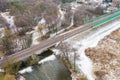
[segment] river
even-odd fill
[[[53,55],[50,56],[40,61],[38,65],[35,65],[27,68],[20,71],[18,72],[23,74],[22,75],[27,79],[25,80],[72,80],[70,74],[70,73],[66,67],[63,63],[64,62],[62,62]]]

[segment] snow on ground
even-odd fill
[[[24,69],[19,71],[20,74],[23,74],[27,72],[29,73],[33,71],[32,68],[32,66],[31,66],[29,67],[28,67]]]
[[[21,76],[17,79],[20,80],[24,80],[26,79],[22,76]]]
[[[43,35],[45,35],[49,32],[48,29],[44,29],[41,31]]]
[[[58,24],[57,23],[56,27],[60,27],[62,23],[62,22],[65,18],[65,14],[66,12],[61,10],[60,4],[59,6],[58,4],[59,13],[58,18],[60,18],[60,20]],[[65,31],[65,29],[63,29],[59,30],[59,31],[52,34],[50,34],[50,38],[52,38],[57,37],[55,36]]]
[[[42,18],[38,23],[38,25],[45,25],[46,23],[46,22],[45,18]]]
[[[47,57],[44,59],[38,62],[40,64],[44,63],[48,61],[52,61],[56,59],[55,55],[50,55],[52,56]]]
[[[77,53],[81,56],[76,60],[76,64],[79,69],[86,75],[89,80],[94,80],[94,79],[92,71],[92,61],[86,56],[84,52],[86,48],[84,46],[82,47],[78,47],[77,50],[78,50]]]
[[[77,7],[81,6],[76,4],[78,3],[72,2],[71,5],[72,16],[71,17],[71,21],[70,25],[65,29],[67,29],[71,28],[74,24],[74,17],[75,11],[77,8]]]
[[[101,28],[94,29],[89,32],[89,34],[85,34],[84,37],[79,35],[77,35],[71,38],[66,40],[65,42],[69,43],[74,48],[78,50],[76,51],[79,57],[76,61],[77,67],[87,76],[88,80],[95,80],[95,78],[92,71],[92,62],[85,54],[85,50],[90,47],[94,47],[97,46],[98,42],[106,36],[110,34],[112,32],[119,28],[120,28],[120,21],[116,21],[104,27],[99,27]],[[55,49],[52,50],[57,54],[60,54],[60,51]],[[73,39],[77,37],[77,40]],[[70,52],[70,56],[71,54],[73,52]]]
[[[76,3],[71,3],[72,12],[71,21],[70,25],[68,27],[61,30],[55,33],[51,34],[50,33],[50,38],[53,38],[57,35],[63,32],[67,29],[68,29],[74,25],[74,15],[75,11],[78,6]],[[59,16],[62,22],[65,18],[65,12],[61,10],[60,4],[59,7],[58,5],[60,15]],[[61,24],[61,23],[60,22],[60,24]]]
[[[86,47],[88,48],[88,47],[94,47],[97,46],[97,45],[100,40],[103,39],[105,36],[109,35],[112,32],[114,31],[120,27],[120,21],[116,21],[115,23],[107,25],[106,27],[104,27],[96,31],[95,31],[95,33],[93,33],[93,35],[91,35],[91,36],[89,35],[87,36],[88,37],[84,39],[81,41],[82,45],[84,45],[85,46],[86,45]],[[90,37],[89,37],[90,36]],[[84,43],[85,42],[85,43]]]
[[[57,37],[55,36],[65,31],[65,29],[63,29],[55,33],[51,34],[50,33],[50,38],[52,38]]]
[[[31,46],[36,45],[40,43],[40,41],[38,41],[38,38],[42,37],[41,36],[46,34],[48,30],[46,29],[45,29],[41,31],[42,32],[38,31],[38,27],[41,25],[45,25],[46,24],[46,20],[43,18],[38,22],[38,24],[34,29],[34,30],[29,33],[32,33],[32,42]]]
[[[65,18],[65,15],[64,17],[65,13],[65,12],[61,10],[61,8],[59,4],[58,6],[60,15],[59,13],[58,17],[62,20],[66,19]]]
[[[55,49],[55,48],[51,50],[57,55],[61,54],[61,51],[57,49]]]
[[[37,40],[39,35],[41,34],[38,32],[34,32],[32,35],[32,45],[31,43],[32,46],[35,45],[39,44],[40,42]]]
[[[92,69],[92,63],[90,59],[85,55],[85,49],[90,48],[88,47],[93,47],[97,46],[98,42],[106,36],[110,34],[112,32],[120,27],[120,21],[116,21],[116,22],[110,24],[102,28],[98,29],[91,34],[87,34],[89,35],[85,37],[81,40],[77,40],[79,41],[74,43],[77,43],[73,46],[77,45],[75,46],[80,46],[76,48],[78,49],[78,53],[80,56],[78,60],[76,60],[76,62],[78,66],[83,72],[87,77],[89,80],[95,80],[93,76]]]
[[[0,72],[4,72],[4,70],[2,69],[0,69]]]
[[[3,12],[5,13],[0,13],[2,17],[6,20],[8,24],[10,24],[9,28],[11,29],[13,33],[16,32],[17,32],[17,28],[15,27],[14,20],[14,16],[11,16],[9,12]]]

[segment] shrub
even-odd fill
[[[33,65],[37,64],[40,59],[38,55],[34,54],[33,56],[29,57],[29,58],[27,62],[28,65]]]
[[[10,4],[11,9],[12,7],[11,11],[13,11],[13,12],[17,10],[18,10],[22,11],[25,10],[26,6],[23,2],[21,2],[14,0],[12,0],[9,2]]]
[[[10,60],[3,64],[5,65],[2,66],[5,72],[5,73],[10,74],[14,74],[19,71],[21,66],[22,62],[18,62],[13,64],[14,59],[12,59]]]

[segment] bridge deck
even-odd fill
[[[58,42],[63,41],[64,41],[64,40],[76,35],[81,32],[83,32],[94,27],[92,26],[95,26],[95,23],[98,27],[98,24],[101,25],[107,22],[105,22],[106,19],[108,23],[108,21],[113,21],[111,20],[118,18],[116,17],[120,17],[120,11],[119,11],[117,12],[116,12],[112,14],[101,18],[96,20],[96,21],[91,22],[85,25],[83,25],[67,32],[61,35],[51,39],[46,40],[37,45],[31,47],[16,53],[12,55],[5,57],[8,59],[3,58],[5,59],[0,60],[0,66],[1,66],[6,62],[12,59],[14,59],[13,63],[17,62],[18,61],[22,60],[34,54],[35,54],[36,51],[41,51],[48,48],[49,47],[50,47]]]

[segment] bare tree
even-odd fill
[[[74,68],[74,72],[76,72],[76,60],[77,60],[79,56],[76,51],[78,50],[74,48],[72,48],[72,50],[74,53],[74,57],[73,61],[74,59],[73,63],[74,67],[72,68]]]
[[[63,42],[64,43],[60,43],[57,47],[63,54],[60,54],[60,56],[62,59],[66,59],[67,61],[67,63],[64,64],[67,64],[68,62],[69,67],[69,68],[73,69],[74,72],[77,72],[76,65],[76,60],[78,59],[79,55],[77,53],[77,49],[76,49],[72,47],[71,46],[70,44]],[[72,65],[70,61],[74,62],[72,63]],[[73,54],[72,55],[72,53],[73,53]]]
[[[4,36],[5,37],[1,38],[1,41],[2,49],[5,54],[5,55],[9,55],[13,53],[13,50],[11,49],[12,47],[12,41],[14,37],[14,36],[10,30],[6,29],[4,32]]]
[[[0,15],[0,27],[3,27],[7,29],[9,25],[5,19]]]
[[[93,17],[93,14],[91,12],[87,11],[87,7],[85,6],[81,6],[79,7],[78,7],[74,15],[74,22],[75,26],[81,25],[85,22],[84,21],[88,20]]]
[[[69,60],[69,52],[71,51],[70,44],[66,43],[61,43],[56,47],[64,54],[61,54],[61,56]]]

